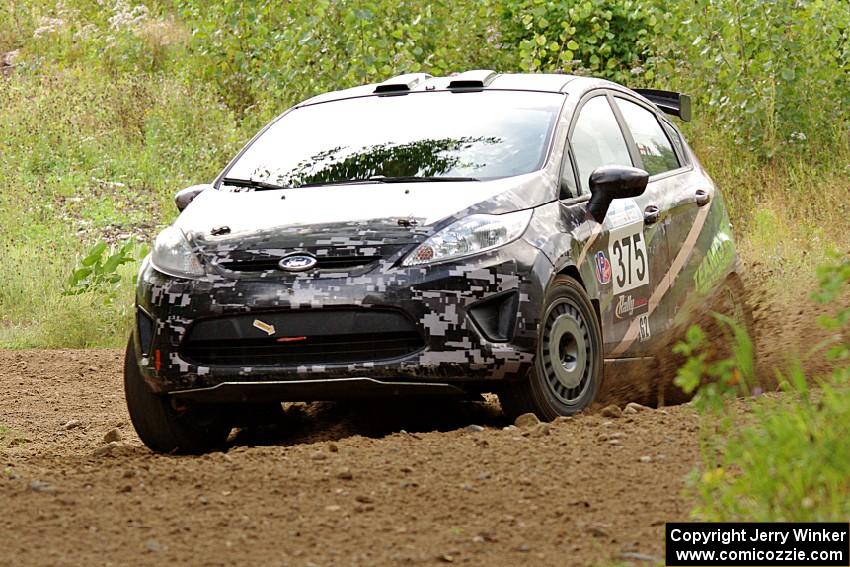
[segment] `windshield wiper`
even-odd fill
[[[376,175],[363,179],[348,179],[307,183],[296,186],[299,187],[311,187],[337,185],[350,185],[376,183],[404,183],[427,182],[449,182],[472,181],[480,181],[479,179],[471,177],[408,176],[398,176],[388,177],[380,175]]]
[[[224,178],[222,181],[223,184],[238,187],[253,188],[259,190],[263,190],[265,189],[270,190],[287,189],[288,187],[262,181],[249,179],[229,178]]]
[[[386,183],[405,183],[428,182],[455,182],[476,181],[480,181],[480,179],[472,177],[448,176],[396,176],[388,177],[379,175],[370,177],[370,180]]]
[[[365,179],[347,179],[328,181],[319,181],[297,185],[296,188],[311,187],[325,186],[338,185],[379,183],[381,180],[370,178]]]
[[[365,179],[347,179],[307,183],[293,186],[284,186],[257,180],[233,178],[223,178],[222,183],[229,186],[252,188],[259,190],[273,190],[351,184],[388,183],[442,182],[481,181],[477,178],[472,177],[426,176],[398,176],[388,177],[380,175],[376,175]]]

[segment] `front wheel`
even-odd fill
[[[509,385],[498,395],[505,415],[512,418],[520,414],[530,412],[545,420],[571,415],[589,406],[594,399],[601,385],[603,368],[602,337],[600,325],[592,303],[581,285],[571,277],[557,276],[549,288],[545,296],[534,366],[527,376],[517,383]]]
[[[124,374],[124,385],[126,401],[131,421],[138,435],[144,444],[154,451],[166,453],[183,453],[194,454],[208,452],[223,445],[227,439],[231,428],[229,421],[221,409],[211,406],[177,406],[169,396],[154,394],[145,383],[138,366],[131,337],[125,353]]]

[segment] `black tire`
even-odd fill
[[[153,393],[145,382],[139,370],[131,337],[126,350],[124,369],[124,385],[126,402],[131,421],[142,442],[153,451],[164,453],[174,453],[193,454],[204,453],[223,446],[231,430],[231,426],[221,407],[196,405],[183,407],[178,411],[170,397]]]
[[[682,336],[677,337],[672,344],[684,339],[684,332],[692,324],[699,326],[707,336],[710,347],[706,354],[706,364],[732,357],[732,332],[726,324],[717,320],[714,315],[718,313],[727,316],[745,330],[753,343],[754,355],[754,370],[756,377],[756,383],[749,386],[763,386],[758,370],[757,337],[753,314],[746,289],[739,275],[733,272],[723,282],[719,284],[710,297],[706,299],[705,309],[682,329]],[[668,351],[662,355],[658,355],[659,361],[658,379],[655,391],[655,403],[659,406],[686,403],[693,398],[694,393],[686,393],[673,383],[678,371],[686,362],[688,358]]]
[[[535,413],[540,419],[548,421],[560,416],[572,415],[588,407],[594,400],[601,385],[603,374],[603,347],[601,329],[595,309],[581,284],[568,276],[557,276],[547,290],[544,300],[534,366],[527,376],[516,383],[507,385],[499,394],[500,403],[506,416],[512,419],[524,413]]]
[[[697,322],[707,336],[711,347],[706,360],[710,362],[732,357],[733,332],[726,323],[718,320],[714,315],[719,314],[727,317],[745,330],[755,346],[756,337],[752,311],[747,299],[746,291],[740,277],[733,272],[724,281],[720,283],[706,302],[707,310],[700,317]]]
[[[753,345],[754,364],[757,360],[756,348],[757,340],[753,314],[745,287],[738,274],[732,273],[719,286],[709,302],[709,309],[703,329],[714,347],[707,358],[709,362],[732,357],[733,332],[726,323],[717,320],[712,314],[718,313],[726,316],[746,331]],[[753,386],[758,384],[749,384]]]
[[[745,329],[755,345],[756,338],[754,319],[752,308],[748,300],[748,295],[745,287],[740,277],[737,273],[731,273],[721,286],[717,296],[716,304],[713,309],[714,311],[725,314]]]

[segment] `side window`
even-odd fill
[[[626,123],[631,133],[643,162],[644,168],[650,175],[654,175],[679,168],[680,165],[670,141],[653,113],[634,103],[624,99],[616,98],[617,104]]]
[[[602,95],[594,98],[587,102],[581,109],[571,137],[571,144],[579,174],[581,190],[585,192],[589,191],[588,182],[591,173],[599,167],[606,165],[633,165],[626,143],[606,96]]]
[[[668,137],[672,142],[677,154],[679,161],[682,165],[687,165],[689,161],[687,154],[685,150],[681,134],[678,131],[673,125],[666,121],[662,121],[662,125],[667,133]]]
[[[569,143],[565,148],[560,177],[560,181],[561,193],[559,198],[564,199],[578,196],[579,192],[576,186],[575,176],[570,155]]]

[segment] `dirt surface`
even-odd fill
[[[226,565],[382,565],[386,564],[551,565],[604,565],[616,560],[648,565],[662,555],[664,521],[685,520],[692,505],[684,495],[685,478],[698,459],[696,415],[685,405],[612,418],[591,414],[534,427],[507,430],[495,403],[426,402],[359,407],[324,404],[288,406],[286,419],[275,429],[235,432],[226,451],[199,457],[156,456],[142,446],[128,421],[121,385],[121,352],[115,350],[63,351],[0,351],[0,460],[0,533],[4,534],[0,565],[132,565],[149,564]],[[103,437],[115,428],[122,439],[109,447]]]
[[[225,451],[199,457],[157,456],[144,447],[134,433],[124,405],[121,372],[123,353],[117,350],[0,351],[0,532],[6,536],[0,550],[0,565],[144,565],[148,564],[300,566],[345,565],[430,565],[454,563],[472,565],[651,565],[662,561],[664,521],[686,520],[694,503],[687,496],[686,478],[698,461],[698,418],[688,404],[613,416],[599,407],[576,417],[519,428],[507,424],[496,402],[394,401],[366,405],[290,404],[276,426],[234,431]],[[815,324],[816,315],[833,311],[801,298],[792,311],[758,286],[760,275],[754,271],[746,285],[754,310],[761,385],[770,390],[777,371],[796,358],[811,376],[828,372],[822,346],[832,338]],[[623,405],[630,399],[646,399],[654,387],[642,375],[602,391],[601,402]]]

